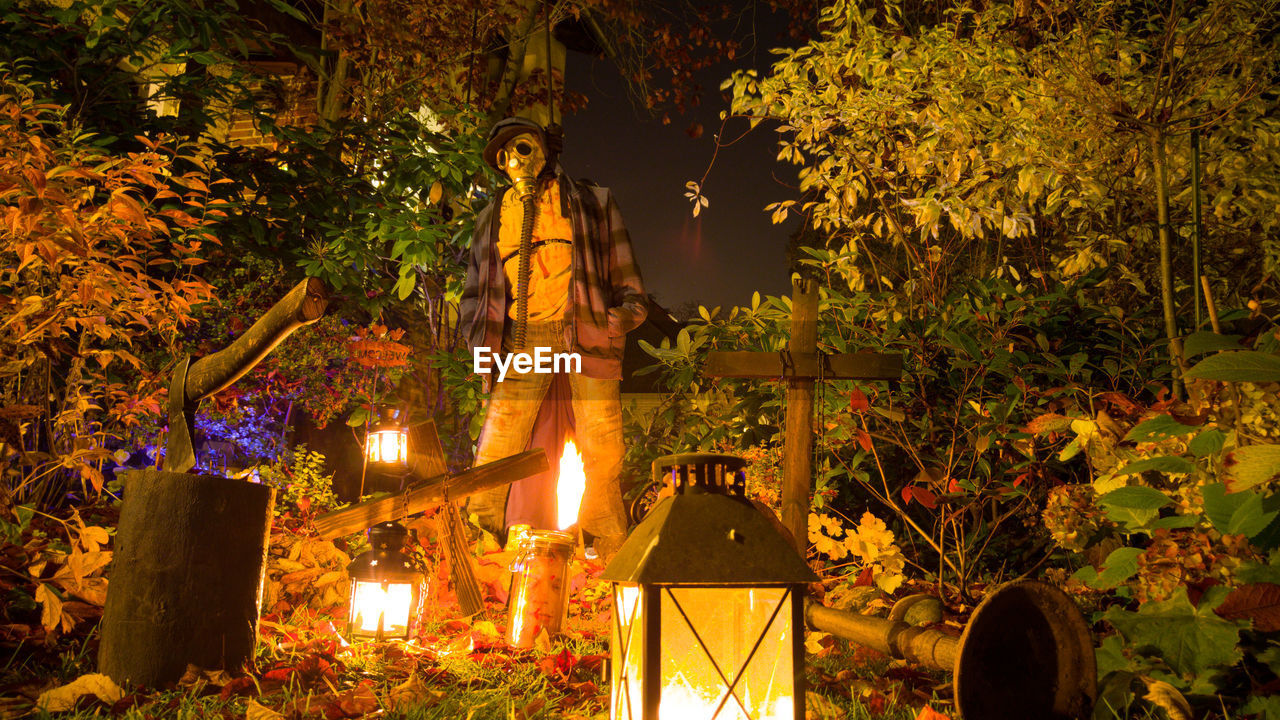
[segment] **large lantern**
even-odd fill
[[[630,535],[602,576],[613,583],[614,616],[612,645],[611,720],[804,720],[803,589],[817,578],[771,520],[745,499],[745,461],[733,456],[688,454],[664,457],[654,462],[654,476],[666,476],[674,494],[657,505]]]
[[[408,428],[396,421],[394,410],[385,410],[378,425],[368,432],[365,451],[368,464],[372,467],[387,470],[402,471],[407,468],[408,450]]]
[[[397,522],[382,522],[370,528],[368,534],[372,549],[358,556],[348,567],[351,583],[347,634],[350,639],[371,639],[379,641],[392,639],[409,640],[416,623],[422,591],[423,576],[402,551],[408,531]]]

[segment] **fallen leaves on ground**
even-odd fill
[[[352,559],[333,543],[302,531],[276,527],[272,532],[262,607],[270,612],[282,612],[304,607],[317,610],[335,607],[345,603],[349,579],[346,569]]]
[[[246,720],[284,720],[284,716],[280,713],[253,700],[249,700],[247,704]]]
[[[114,703],[124,698],[125,692],[105,675],[97,673],[82,675],[68,684],[42,692],[36,703],[37,708],[47,712],[61,712],[74,709],[82,697],[92,696],[106,703]]]
[[[1147,689],[1144,699],[1163,709],[1168,713],[1170,720],[1191,720],[1194,716],[1189,703],[1182,693],[1169,683],[1144,676],[1139,676]]]
[[[583,720],[600,717],[609,708],[608,660],[612,597],[600,564],[575,556],[567,574],[570,590],[568,623],[558,634],[540,633],[529,650],[506,645],[506,590],[512,557],[494,548],[477,549],[476,568],[487,598],[483,613],[463,618],[448,583],[447,569],[427,537],[411,552],[425,568],[429,584],[424,624],[412,642],[350,643],[345,638],[347,545],[322,540],[300,528],[276,528],[271,537],[264,613],[259,623],[259,646],[250,674],[237,677],[222,670],[190,666],[177,684],[127,695],[102,675],[87,675],[57,689],[30,688],[26,708],[37,697],[51,709],[100,708],[117,714],[135,705],[159,716],[194,698],[225,705],[221,716],[260,720],[339,720],[387,712],[404,714],[432,706],[457,707],[460,693],[502,704],[511,718],[553,717]],[[84,632],[101,613],[99,589],[105,591],[103,572],[111,560],[110,531],[76,518],[58,526],[67,542],[40,541],[0,548],[0,563],[15,571],[0,581],[0,589],[24,588],[31,600],[28,623],[0,623],[0,642],[62,646],[61,635]],[[920,711],[919,720],[947,718],[925,707],[937,678],[891,665],[886,657],[828,636],[810,635],[814,655],[840,670],[810,672],[809,718],[843,720],[851,701],[872,718]],[[883,614],[890,603],[876,587],[851,587],[827,593],[828,599],[869,614]]]
[[[934,710],[928,706],[920,707],[920,709],[914,720],[951,720],[949,716]]]

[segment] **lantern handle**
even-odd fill
[[[745,469],[747,462],[740,457],[733,455],[710,453],[683,453],[659,457],[652,462],[652,477],[654,484],[659,484],[668,470],[674,471],[678,468],[702,468],[703,475],[709,473],[711,468],[719,467],[724,471],[739,476],[736,482],[732,483],[732,490],[745,491],[740,473]],[[716,478],[713,483],[707,474],[708,484],[718,488],[727,487],[731,484],[724,482],[723,477]],[[679,491],[679,485],[673,472],[672,485],[673,491]],[[686,481],[686,485],[698,484],[691,478]]]

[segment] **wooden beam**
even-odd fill
[[[440,475],[416,482],[404,493],[361,503],[320,516],[315,520],[315,526],[322,538],[331,539],[363,530],[377,523],[424,511],[431,506],[447,501],[456,501],[481,491],[507,484],[549,470],[549,464],[545,454],[540,448],[477,467],[454,476]]]
[[[799,554],[804,558],[808,543],[808,516],[810,511],[811,463],[813,436],[811,426],[813,415],[815,381],[815,374],[807,378],[797,376],[789,378],[785,400],[783,474],[781,493],[781,521],[791,532]],[[788,348],[793,356],[817,354],[817,314],[819,295],[817,282],[797,277],[793,279],[793,295],[792,318]]]
[[[820,376],[820,353],[790,351],[791,366],[787,367],[780,353],[741,351],[716,351],[709,354],[702,375],[710,377],[753,378],[763,379],[796,378],[816,379]],[[827,367],[821,374],[822,379],[896,380],[900,378],[903,360],[898,354],[863,353],[827,355]]]

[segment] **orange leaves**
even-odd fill
[[[850,411],[857,413],[866,411],[870,409],[870,404],[868,399],[864,392],[855,386],[850,394]]]
[[[929,489],[915,485],[908,485],[903,487],[901,493],[904,503],[909,504],[913,499],[928,509],[933,510],[937,508],[937,496]]]
[[[78,401],[78,395],[114,393],[119,387],[106,372],[114,360],[123,360],[140,372],[145,363],[127,349],[171,347],[179,328],[190,320],[193,306],[212,298],[213,287],[190,275],[207,221],[208,185],[199,171],[173,178],[172,166],[200,167],[194,146],[171,149],[165,137],[147,139],[145,152],[110,155],[86,136],[48,135],[48,129],[62,125],[62,108],[32,101],[33,94],[7,75],[0,78],[0,227],[11,272],[0,294],[21,302],[0,305],[0,356],[14,361],[0,364],[0,381],[8,381],[31,366],[72,367],[72,371],[51,397],[51,447],[70,447],[73,439],[96,436],[94,447],[101,448],[104,436],[120,437],[152,404],[144,400],[165,384],[157,374],[141,372],[148,380],[137,388],[134,403],[114,402],[102,411]],[[101,492],[104,482],[98,455],[76,452],[71,463],[60,457],[25,468],[20,483],[48,477],[52,468],[58,482],[78,482],[92,493]]]
[[[111,198],[102,210],[110,217],[135,224],[141,229],[150,231],[150,222],[141,204],[124,189],[120,189],[113,193]]]
[[[409,708],[425,708],[438,703],[448,692],[444,689],[428,685],[418,675],[412,674],[407,680],[391,689],[387,699],[387,704],[389,709],[396,712],[408,712]]]
[[[41,606],[41,623],[46,631],[50,632],[62,625],[64,630],[69,629],[74,624],[69,617],[64,616],[62,599],[50,584],[39,583],[34,595],[35,602]]]
[[[273,534],[268,558],[267,579],[264,589],[263,606],[267,612],[306,607],[317,610],[339,606],[346,602],[346,592],[349,578],[346,569],[351,557],[336,548],[332,542],[301,534],[277,529]]]
[[[1215,610],[1218,615],[1229,620],[1248,619],[1252,621],[1254,630],[1265,632],[1272,632],[1280,630],[1280,585],[1265,582],[1236,587]]]
[[[925,706],[920,708],[915,720],[951,720],[950,716],[938,712],[927,706]]]
[[[325,720],[333,720],[337,718],[356,718],[363,717],[378,709],[379,701],[368,681],[360,683],[354,688],[338,695],[325,710]]]
[[[41,609],[41,626],[49,633],[70,631],[81,621],[98,616],[105,601],[107,581],[103,574],[113,555],[112,551],[100,549],[110,540],[106,528],[85,525],[77,513],[73,518],[75,525],[64,523],[71,545],[70,553],[47,546],[38,540],[29,541],[25,546],[35,559],[26,561],[26,573],[34,582],[33,598]]]
[[[872,439],[869,433],[861,428],[857,428],[855,431],[855,438],[860,448],[867,452],[871,452],[873,448]]]

